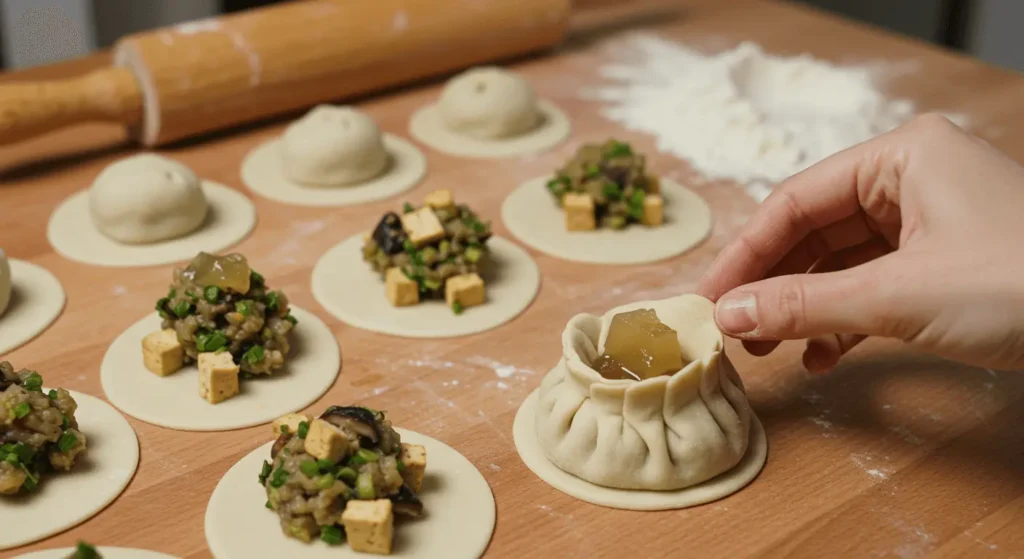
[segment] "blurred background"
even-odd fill
[[[123,35],[137,31],[288,0],[0,0],[0,62],[5,69],[23,68],[81,56],[95,49],[107,47]],[[890,30],[968,53],[990,63],[1018,71],[1024,71],[1024,34],[1019,31],[1019,23],[1024,21],[1024,0],[799,0],[799,2],[886,28]]]

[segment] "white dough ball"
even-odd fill
[[[518,136],[531,131],[539,125],[541,117],[536,97],[531,87],[524,79],[512,72],[496,67],[482,67],[470,69],[456,76],[447,82],[437,107],[444,125],[451,131],[479,139],[494,139]]]
[[[356,183],[377,177],[385,171],[389,160],[388,153],[384,145],[382,133],[371,117],[351,107],[320,105],[289,126],[283,136],[282,148],[283,168],[285,176],[292,181],[312,186],[338,186]]]
[[[0,248],[0,316],[5,312],[10,302],[12,291],[12,280],[10,266],[8,259],[4,251]]]
[[[104,169],[92,184],[89,193],[89,205],[94,225],[107,237],[126,244],[142,244],[159,242],[188,234],[201,226],[208,212],[208,205],[199,180],[192,170],[178,162],[162,156],[147,153],[137,155],[115,162]]]

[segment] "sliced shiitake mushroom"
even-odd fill
[[[390,497],[393,505],[393,510],[396,515],[411,517],[420,517],[423,513],[423,504],[414,493],[407,485],[403,484],[399,491]]]
[[[271,454],[272,461],[278,454],[286,445],[289,441],[293,435],[289,434],[281,434],[275,441],[272,447]]]
[[[320,418],[340,428],[348,430],[358,435],[360,439],[360,447],[365,448],[371,448],[377,445],[382,436],[375,413],[363,407],[351,406],[331,406],[322,414]]]

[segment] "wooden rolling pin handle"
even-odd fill
[[[0,86],[0,145],[14,142],[77,123],[96,121],[116,122],[128,126],[137,125],[142,119],[142,96],[136,79],[130,69],[113,67],[95,71],[80,77],[61,81],[27,82],[14,82]]]

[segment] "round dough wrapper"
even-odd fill
[[[89,442],[85,458],[70,471],[48,475],[33,494],[4,499],[0,512],[0,550],[24,545],[53,535],[75,526],[97,514],[118,497],[131,480],[138,466],[139,448],[136,434],[123,416],[107,403],[97,398],[79,392],[69,391],[79,406],[75,414]]]
[[[64,307],[66,299],[65,293],[58,279],[46,269],[25,261],[10,259],[9,264],[12,283],[11,299],[5,313],[0,316],[0,355],[10,351],[29,341],[47,329],[60,315]]]
[[[104,559],[179,559],[178,557],[158,552],[146,550],[138,549],[115,547],[108,547],[98,546],[96,549]],[[75,548],[68,548],[50,549],[37,551],[17,556],[13,559],[65,559],[70,556],[75,552]]]
[[[495,502],[488,483],[473,464],[451,447],[432,438],[404,429],[396,428],[403,442],[422,445],[426,450],[428,464],[420,495],[426,511],[422,519],[403,519],[396,522],[392,557],[424,557],[454,559],[474,559],[481,556],[488,546],[495,524]],[[301,557],[305,559],[360,559],[368,556],[354,551],[346,545],[330,546],[318,540],[308,544],[283,535],[277,514],[265,508],[266,496],[255,481],[264,460],[269,458],[272,442],[261,446],[244,457],[223,476],[211,496],[205,515],[205,533],[210,550],[217,559],[242,559],[252,557]]]
[[[504,224],[516,238],[537,250],[565,260],[587,263],[624,265],[655,262],[679,255],[701,244],[712,231],[712,214],[706,202],[694,192],[670,180],[661,179],[661,191],[665,201],[664,213],[665,221],[661,226],[651,228],[635,224],[623,230],[598,229],[593,231],[566,231],[563,212],[546,188],[547,176],[526,181],[514,190],[502,204],[501,213]]]
[[[307,114],[290,125],[282,136],[281,153],[284,176],[291,181],[312,186],[331,187],[361,182],[380,175],[388,164],[388,153],[383,143],[381,131],[369,116],[350,107],[321,105],[310,110]]]
[[[175,238],[191,233],[202,225],[208,210],[208,205],[199,179],[191,169],[174,160],[151,153],[143,153],[111,163],[97,177],[89,190],[89,206],[93,223],[99,231],[114,241],[129,244],[150,244]]]
[[[539,389],[528,396],[516,414],[513,427],[514,442],[520,457],[528,468],[543,481],[558,491],[583,501],[610,508],[647,511],[679,509],[699,505],[724,498],[740,490],[756,478],[765,463],[767,455],[767,440],[763,426],[755,415],[751,418],[749,443],[746,454],[734,468],[716,477],[697,485],[680,490],[654,491],[616,489],[593,484],[560,469],[547,459],[540,445],[535,428],[535,421]]]
[[[312,292],[317,301],[335,317],[353,326],[380,333],[413,338],[438,338],[464,336],[492,329],[512,320],[527,308],[539,292],[540,274],[538,267],[524,250],[508,240],[493,236],[488,242],[495,268],[491,272],[483,274],[487,299],[485,304],[468,308],[460,315],[455,315],[443,300],[426,300],[415,306],[393,307],[387,299],[383,280],[362,259],[361,252],[363,233],[348,239],[328,250],[315,265],[312,278]]]
[[[571,124],[567,115],[554,104],[544,100],[539,100],[537,106],[542,118],[539,124],[531,130],[521,135],[490,139],[480,139],[461,134],[446,127],[437,104],[433,104],[420,109],[413,116],[410,122],[410,132],[415,139],[443,153],[455,156],[473,158],[509,158],[535,154],[549,150],[560,144],[568,137],[571,130]]]
[[[4,314],[9,305],[13,289],[10,263],[4,251],[0,248],[0,317]]]
[[[385,134],[383,140],[389,158],[388,165],[382,174],[356,184],[336,187],[312,187],[292,181],[285,177],[283,169],[282,141],[279,137],[254,149],[244,159],[241,172],[242,180],[250,190],[261,196],[281,203],[308,206],[340,206],[360,204],[386,199],[411,190],[422,180],[426,173],[427,161],[422,152],[410,142],[396,136]]]
[[[527,81],[513,72],[497,67],[479,67],[469,69],[448,81],[437,104],[442,121],[446,128],[461,135],[484,140],[520,136],[534,130],[542,121],[535,94]]]
[[[47,233],[49,241],[56,251],[68,259],[97,266],[120,267],[154,266],[189,260],[201,251],[214,253],[219,252],[245,239],[256,224],[256,210],[249,199],[235,190],[213,182],[202,180],[201,185],[209,206],[203,226],[188,235],[150,244],[131,245],[119,243],[107,237],[97,229],[90,216],[88,191],[76,193],[61,203],[51,216]]]
[[[141,341],[147,334],[159,330],[161,321],[155,312],[130,327],[117,338],[106,352],[100,370],[102,388],[112,404],[125,413],[142,421],[166,428],[189,431],[220,431],[244,428],[270,422],[283,415],[302,409],[320,398],[334,383],[340,371],[340,349],[330,329],[314,314],[292,305],[291,310],[299,323],[293,331],[293,347],[284,368],[270,376],[241,381],[239,395],[215,405],[200,397],[198,372],[194,364],[165,377],[159,377],[144,367],[141,351]]]

